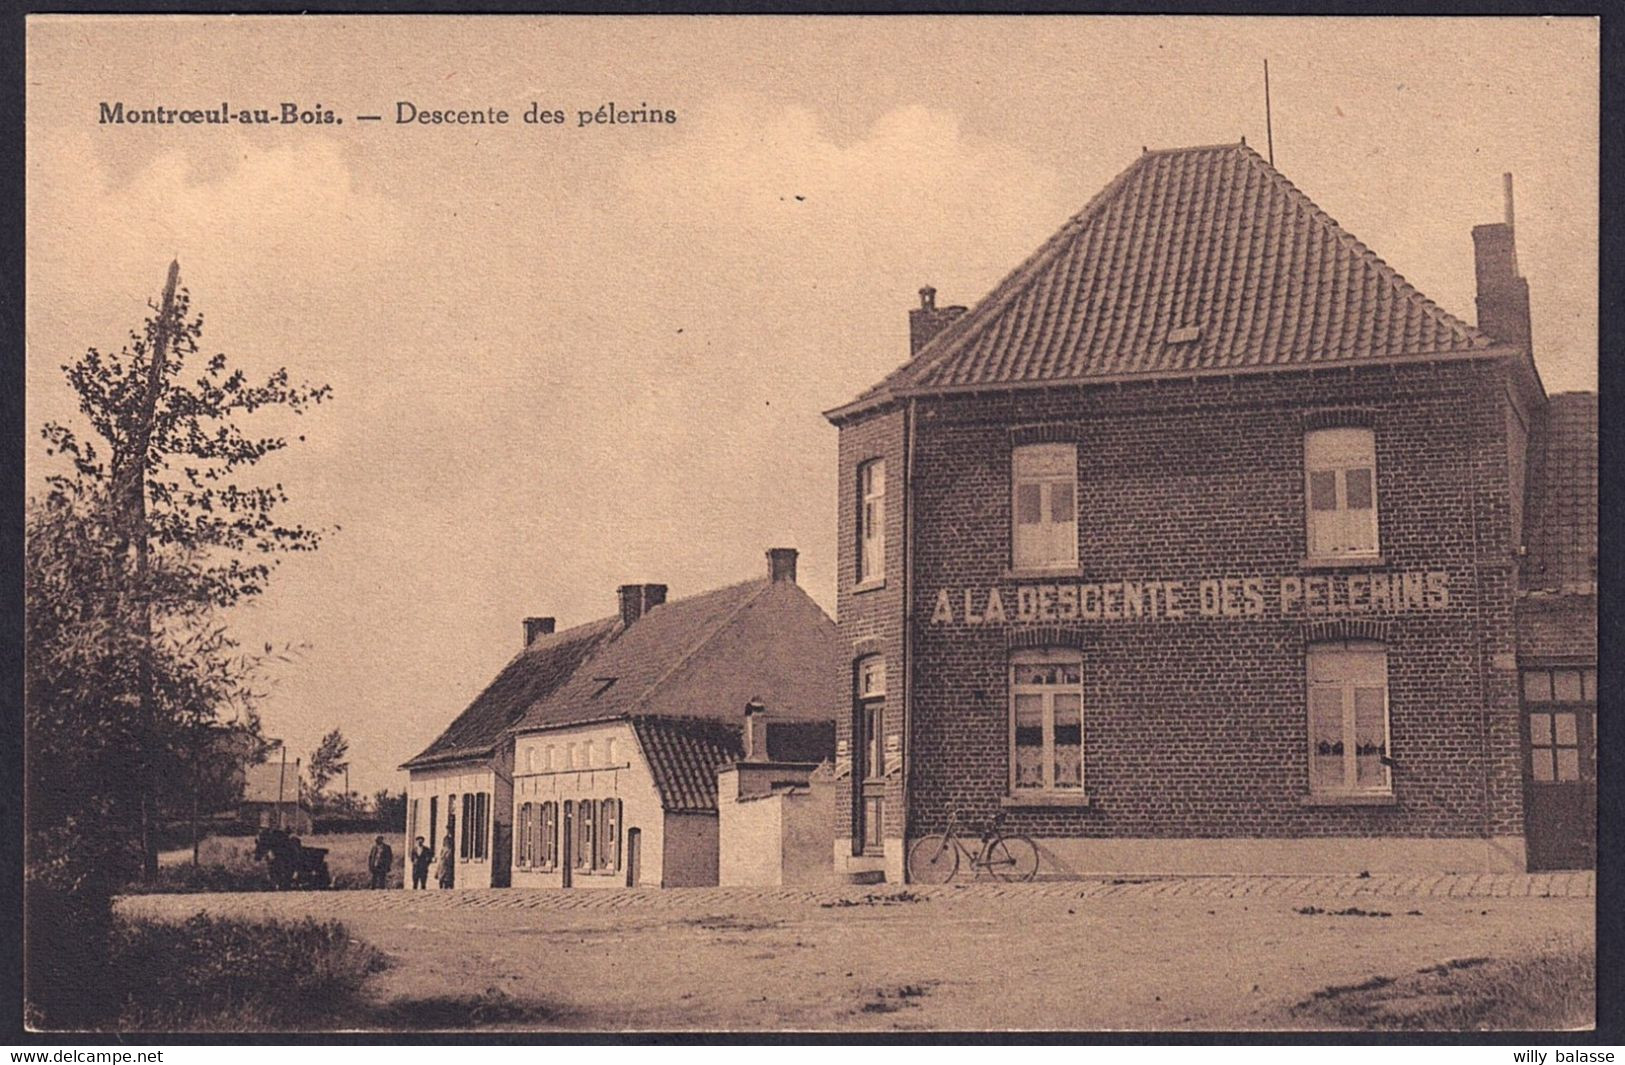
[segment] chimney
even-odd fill
[[[794,584],[797,580],[797,565],[798,551],[793,548],[781,548],[770,548],[766,553],[768,561],[768,569],[769,579],[774,582],[788,582]]]
[[[958,305],[940,308],[936,307],[936,291],[931,285],[919,289],[920,307],[909,311],[910,335],[910,356],[915,356],[943,329],[966,312],[966,307]]]
[[[1519,274],[1516,254],[1514,217],[1511,174],[1504,174],[1504,222],[1475,226],[1472,231],[1475,255],[1477,327],[1495,341],[1530,351],[1531,329],[1528,284]]]
[[[767,750],[767,731],[765,717],[766,706],[758,699],[753,698],[744,707],[744,761],[757,762],[769,760]]]
[[[549,635],[555,632],[556,621],[555,617],[527,617],[523,620],[524,630],[524,646],[529,648],[540,636]]]
[[[629,627],[651,609],[665,602],[668,587],[663,584],[629,584],[620,586],[618,590],[621,616],[624,626]]]

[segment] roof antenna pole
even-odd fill
[[[1266,106],[1266,125],[1268,160],[1272,168],[1274,163],[1273,154],[1273,143],[1268,61],[1266,57],[1263,62],[1265,102]]]

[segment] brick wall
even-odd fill
[[[914,664],[911,835],[939,826],[950,801],[975,820],[999,811],[1008,776],[1007,662],[1013,635],[1032,625],[928,624],[939,589],[1008,589],[1011,432],[1078,443],[1081,581],[1325,575],[1304,568],[1303,431],[1318,414],[1367,421],[1375,430],[1383,571],[1444,570],[1452,593],[1447,609],[1381,615],[1388,651],[1395,804],[1388,806],[1308,806],[1304,653],[1311,631],[1303,620],[1265,617],[1060,622],[1049,626],[1084,649],[1086,807],[1009,809],[1011,828],[1042,836],[1472,836],[1522,833],[1506,369],[1496,362],[1263,375],[920,400],[915,448]],[[902,605],[892,592],[851,593],[856,463],[869,454],[888,454],[888,519],[901,524],[900,417],[893,411],[841,427],[841,630],[852,642],[876,638],[891,658],[900,645]]]

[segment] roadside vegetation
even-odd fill
[[[1596,997],[1594,948],[1554,950],[1529,957],[1493,959],[1479,957],[1456,959],[1397,977],[1378,976],[1359,984],[1323,988],[1290,1009],[1293,1021],[1299,1026],[1402,1031],[1549,1030],[1585,1029],[1594,1026]]]

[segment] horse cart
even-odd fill
[[[306,847],[290,830],[283,828],[264,828],[257,835],[254,860],[268,862],[268,873],[273,890],[319,890],[331,887],[331,878],[326,861],[327,849]]]

